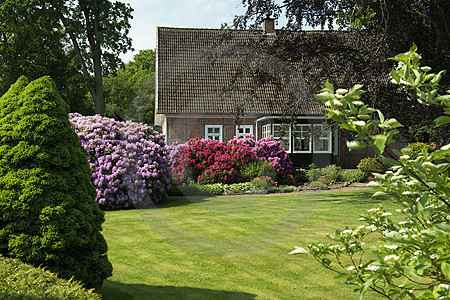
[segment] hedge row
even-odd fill
[[[26,264],[17,259],[11,259],[0,256],[0,299],[9,300],[23,299],[62,300],[100,300],[101,296],[95,293],[93,289],[89,290],[83,288],[81,284],[75,281],[61,279],[49,271]]]

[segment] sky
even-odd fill
[[[140,0],[119,0],[122,2],[130,4],[133,9],[133,19],[130,21],[131,27],[129,35],[132,39],[132,44],[134,51],[121,55],[122,61],[127,62],[133,59],[133,55],[144,49],[156,49],[156,26],[170,27],[193,28],[220,28],[223,23],[231,24],[235,15],[240,15],[244,13],[245,9],[241,3],[242,0]]]

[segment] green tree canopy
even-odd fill
[[[127,36],[130,26],[132,8],[127,4],[117,1],[100,0],[96,1],[36,0],[19,1],[15,0],[2,0],[0,4],[0,38],[4,43],[0,48],[0,57],[4,58],[2,64],[2,68],[8,70],[11,75],[1,79],[7,87],[11,78],[18,79],[17,74],[26,74],[28,69],[38,72],[40,76],[44,75],[63,74],[62,69],[75,66],[81,74],[76,77],[70,76],[71,80],[62,76],[61,80],[74,89],[82,84],[88,89],[95,105],[95,113],[104,113],[103,80],[103,75],[115,70],[121,62],[119,57],[119,53],[124,53],[131,49],[131,39]],[[73,64],[72,58],[76,58],[77,64]],[[35,70],[42,66],[41,70]],[[52,76],[58,78],[61,76]]]
[[[364,96],[371,105],[382,110],[389,116],[398,118],[406,127],[402,130],[403,136],[411,140],[426,138],[431,135],[431,139],[444,143],[449,137],[448,128],[444,126],[436,129],[440,132],[434,133],[432,120],[440,111],[430,106],[424,107],[413,102],[405,91],[390,83],[384,75],[390,71],[392,64],[388,59],[397,53],[406,51],[414,41],[422,51],[423,62],[433,68],[442,69],[450,69],[450,15],[445,11],[450,11],[450,0],[327,0],[323,1],[307,0],[296,1],[286,0],[281,1],[271,0],[242,0],[243,5],[248,9],[243,16],[237,16],[234,21],[234,28],[258,28],[263,20],[268,17],[277,18],[283,15],[288,19],[285,29],[294,30],[302,29],[305,25],[326,27],[330,29],[335,28],[337,23],[340,28],[352,33],[348,38],[352,40],[345,45],[330,35],[322,39],[310,40],[290,37],[281,30],[277,33],[275,46],[265,50],[277,57],[293,62],[300,62],[311,59],[316,61],[317,74],[311,76],[312,69],[303,70],[306,78],[313,88],[324,83],[325,79],[329,78],[339,86],[348,87],[359,82],[368,87],[368,93]],[[442,93],[449,88],[449,79],[445,76],[441,82],[442,88],[438,93]],[[252,47],[266,47],[263,43],[259,44]]]
[[[115,110],[127,119],[138,122],[153,123],[154,119],[155,99],[155,72],[156,52],[153,50],[142,50],[134,56],[134,60],[129,62],[117,70],[115,74],[105,78],[106,115],[113,116]]]

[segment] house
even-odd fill
[[[312,88],[310,75],[319,57],[309,54],[296,62],[280,59],[275,53],[280,33],[274,31],[273,20],[266,20],[262,30],[235,30],[179,28],[157,27],[156,93],[155,125],[161,126],[168,143],[183,142],[195,137],[226,141],[237,135],[254,135],[256,139],[266,138],[270,136],[279,141],[292,158],[295,167],[305,167],[312,163],[321,166],[343,161],[353,168],[366,153],[356,158],[342,157],[343,152],[349,153],[339,140],[339,132],[325,123],[324,111],[320,102],[313,97],[313,88],[317,91],[317,85]],[[298,35],[302,40],[305,35],[320,39],[331,34],[345,40],[348,33],[324,31],[292,32],[287,35]],[[332,61],[334,56],[326,57]],[[320,78],[322,85],[325,78]],[[266,45],[269,50],[264,51]]]

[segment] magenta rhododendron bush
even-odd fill
[[[292,167],[292,162],[289,156],[281,146],[279,142],[271,139],[264,139],[257,141],[250,137],[237,137],[227,142],[219,142],[214,140],[193,138],[184,145],[176,145],[177,151],[170,152],[177,158],[173,170],[173,178],[176,184],[188,183],[191,181],[202,184],[221,183],[237,183],[243,181],[239,173],[241,167],[257,160],[264,160],[274,165],[277,172],[277,179],[286,177],[291,173]]]
[[[76,113],[70,115],[70,121],[81,142],[82,146],[86,149],[88,159],[92,172],[92,179],[97,192],[96,200],[100,207],[107,210],[138,207],[147,205],[152,202],[159,202],[167,197],[167,192],[170,188],[170,171],[168,149],[165,144],[163,136],[147,125],[130,121],[120,122],[110,118],[105,118],[98,115],[94,116],[83,116]]]

